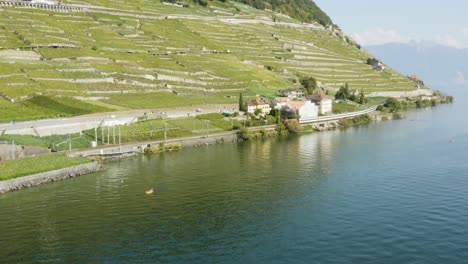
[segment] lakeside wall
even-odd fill
[[[105,166],[97,162],[90,162],[92,163],[83,164],[71,167],[40,173],[27,176],[19,177],[10,180],[0,181],[0,193],[18,190],[29,187],[34,186],[45,183],[79,176],[100,171],[104,170]]]
[[[101,146],[93,149],[75,150],[70,153],[66,152],[68,155],[75,156],[95,156],[118,155],[132,153],[143,153],[144,149],[149,145],[152,146],[156,146],[165,141],[163,140],[155,140],[151,141],[128,143],[122,144],[121,146],[117,145]],[[226,132],[222,132],[214,134],[210,134],[208,137],[204,136],[196,136],[180,138],[167,139],[164,143],[176,143],[181,144],[182,148],[194,147],[198,146],[215,144],[221,142],[232,142],[237,141],[237,131],[230,131]]]

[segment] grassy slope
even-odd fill
[[[86,163],[91,162],[91,160],[84,158],[72,158],[64,155],[54,154],[48,154],[35,157],[16,160],[8,161],[0,163],[0,181],[14,178],[27,175],[69,167]]]
[[[414,84],[399,74],[391,70],[387,73],[378,72],[365,65],[365,61],[370,55],[347,42],[341,33],[324,30],[266,24],[273,16],[279,21],[299,24],[294,19],[234,2],[222,3],[218,1],[211,2],[209,7],[192,6],[185,8],[164,4],[157,1],[84,0],[69,2],[108,7],[112,9],[92,8],[85,13],[57,13],[36,9],[12,8],[0,8],[0,51],[21,47],[39,47],[33,52],[8,57],[0,53],[0,95],[0,121],[30,119],[53,116],[64,116],[128,108],[168,107],[204,103],[216,103],[237,102],[236,97],[241,91],[247,99],[257,94],[273,97],[277,90],[294,86],[299,76],[313,76],[330,87],[332,91],[348,81],[351,89],[362,89],[366,92],[379,91],[406,91],[414,89]],[[217,20],[226,18],[237,20],[246,19],[260,19],[266,22],[261,24],[239,23]],[[59,43],[77,47],[56,49],[41,46]],[[42,56],[43,60],[20,59],[31,54]],[[229,54],[205,54],[214,50]],[[79,97],[81,102],[63,97]],[[15,103],[8,102],[9,97],[15,99]],[[31,98],[37,94],[42,94],[39,98]]]

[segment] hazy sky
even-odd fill
[[[428,41],[459,48],[468,48],[468,0],[383,0],[314,0],[333,20],[345,32],[363,45],[370,45],[394,42]]]

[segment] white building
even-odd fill
[[[253,100],[247,104],[247,112],[250,113],[254,114],[257,109],[260,109],[262,114],[266,114],[270,113],[271,109],[269,102],[265,99],[260,97],[258,97],[254,100]]]
[[[310,101],[303,99],[301,100],[292,100],[287,103],[287,104],[283,109],[288,112],[299,115],[299,119],[307,119],[314,118],[318,117],[319,110],[317,105],[316,105]]]
[[[381,71],[385,70],[385,66],[383,62],[375,58],[373,58],[368,60],[368,65],[372,66],[373,68],[378,70]]]
[[[291,88],[282,91],[281,94],[289,98],[293,99],[297,98],[301,98],[304,97],[304,90],[302,89],[295,89]]]
[[[286,97],[278,97],[272,100],[272,104],[275,109],[281,109],[285,107],[290,100],[290,98]]]
[[[324,115],[332,112],[332,105],[333,101],[332,98],[320,93],[314,93],[314,94],[307,96],[306,97],[307,100],[310,101],[318,106],[319,111],[319,115],[320,114]]]
[[[55,3],[55,1],[53,0],[25,0],[25,2],[30,2],[32,4],[41,4],[54,5]]]

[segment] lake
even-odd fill
[[[390,121],[352,129],[232,144],[224,144],[150,156],[144,156],[112,163],[107,171],[0,195],[0,262],[5,263],[159,263],[466,263],[468,257],[468,109],[466,88],[452,91],[457,101],[452,105],[446,105],[409,112],[404,120]],[[146,195],[145,191],[152,187],[156,190],[153,195]]]

